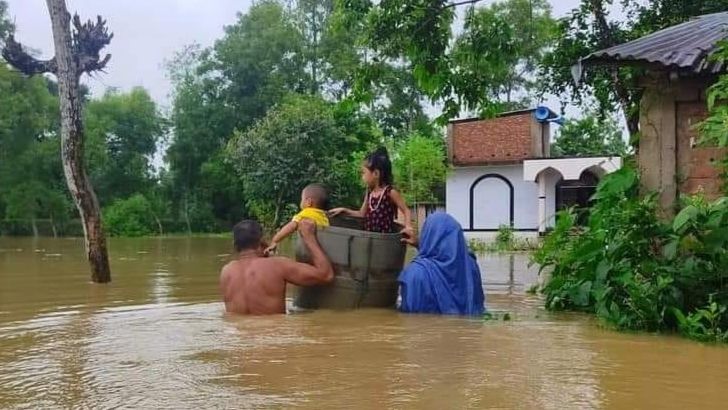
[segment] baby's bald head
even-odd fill
[[[304,205],[308,202],[309,206],[320,209],[325,209],[327,205],[328,199],[328,193],[325,187],[320,184],[310,184],[303,189],[302,194],[302,201]]]

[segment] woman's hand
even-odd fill
[[[413,229],[410,227],[406,228],[399,232],[402,236],[401,242],[417,248],[419,244],[417,235],[415,234]]]
[[[411,226],[407,225],[399,232],[404,236],[413,237],[415,236],[415,232],[413,228]]]

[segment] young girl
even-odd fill
[[[367,187],[367,192],[360,210],[341,208],[332,209],[329,213],[332,217],[341,214],[364,218],[365,230],[373,232],[392,233],[398,208],[403,213],[405,226],[402,233],[408,236],[413,234],[411,223],[411,213],[401,194],[392,187],[393,182],[392,165],[386,149],[382,147],[371,153],[366,157],[361,169],[362,180]]]

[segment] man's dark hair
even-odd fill
[[[313,206],[320,209],[327,209],[328,205],[328,194],[327,190],[323,185],[314,183],[307,186],[303,189],[304,196],[310,198],[313,202]]]
[[[261,243],[263,232],[261,225],[257,221],[251,220],[243,220],[234,226],[233,231],[234,247],[237,252],[244,250],[253,249],[257,248]]]

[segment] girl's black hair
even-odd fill
[[[379,147],[373,152],[367,155],[365,159],[366,166],[371,172],[378,170],[380,174],[380,185],[392,185],[393,183],[392,165],[386,147]]]

